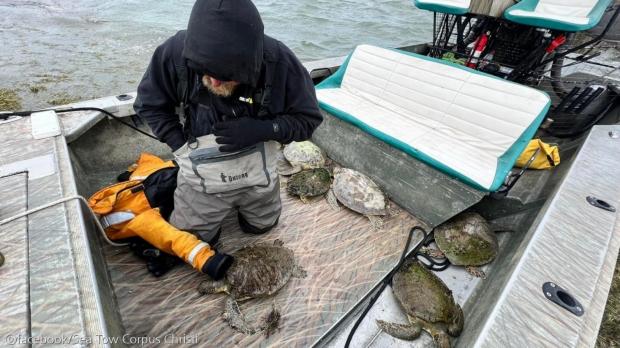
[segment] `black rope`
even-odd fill
[[[121,117],[117,116],[110,112],[104,109],[93,107],[76,107],[78,108],[58,109],[47,109],[31,111],[23,111],[7,113],[0,114],[0,120],[5,120],[12,116],[20,116],[24,117],[36,112],[49,111],[54,111],[57,113],[65,113],[81,111],[97,111],[102,113],[110,117],[116,121],[148,137],[159,141],[158,138],[148,133],[129,123],[124,121]],[[128,116],[136,116],[134,114]]]
[[[376,302],[381,294],[390,283],[395,273],[400,269],[406,258],[413,234],[416,230],[420,230],[423,233],[424,237],[412,251],[411,254],[416,255],[421,247],[429,244],[433,237],[433,232],[427,233],[421,226],[415,226],[410,231],[406,244],[399,261],[395,268],[391,272],[386,275],[377,291],[368,304],[355,323],[348,336],[345,344],[345,348],[348,348],[354,335],[362,321]]]

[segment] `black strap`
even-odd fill
[[[271,96],[273,83],[276,73],[276,66],[279,59],[279,41],[268,36],[265,36],[264,44],[265,78],[265,82],[263,87],[257,89],[253,96],[253,100],[258,102],[258,106],[256,114],[258,118],[265,117],[268,113],[268,109],[271,102]],[[177,91],[181,97],[182,102],[181,106],[185,117],[186,129],[189,122],[188,108],[189,108],[191,94],[190,87],[190,69],[187,65],[187,61],[185,59],[183,66],[177,66],[176,70],[178,82],[177,83]]]
[[[259,105],[257,115],[260,118],[264,117],[268,115],[268,111],[271,101],[271,94],[276,72],[276,66],[279,59],[279,49],[278,41],[265,35],[264,47],[265,53],[265,82],[263,90],[258,89],[254,99],[259,101]]]

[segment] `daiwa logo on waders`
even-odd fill
[[[248,172],[237,175],[232,175],[234,176],[227,175],[223,173],[220,174],[222,182],[227,183],[225,182],[232,182],[247,178],[248,178]]]

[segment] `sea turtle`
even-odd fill
[[[392,282],[393,293],[408,317],[409,324],[398,324],[377,320],[378,326],[385,332],[394,337],[405,340],[414,340],[420,335],[422,329],[428,332],[433,339],[437,347],[444,348],[450,348],[450,340],[449,335],[455,337],[461,334],[463,326],[463,313],[461,308],[454,300],[451,292],[447,286],[432,272],[415,259],[408,259],[394,276]]]
[[[383,220],[381,217],[387,215],[387,199],[376,183],[364,174],[348,168],[334,168],[334,178],[332,188],[328,194],[327,198],[330,205],[337,209],[339,201],[348,208],[369,218],[373,226],[378,229],[382,228]]]
[[[5,261],[4,255],[1,252],[0,254],[0,267],[2,267]]]
[[[492,231],[489,225],[485,219],[477,213],[467,212],[456,216],[445,223],[438,226],[434,231],[435,237],[435,241],[439,249],[427,249],[426,253],[433,257],[441,257],[445,256],[452,264],[460,266],[466,266],[466,270],[471,274],[475,276],[484,278],[485,274],[476,266],[481,266],[491,262],[497,255],[499,247],[496,235]]]
[[[308,141],[304,141],[302,142],[293,142],[285,146],[283,151],[283,155],[286,160],[290,164],[290,168],[287,168],[285,164],[280,161],[278,165],[281,175],[291,175],[306,169],[311,169],[324,167],[326,163],[326,159],[322,150],[312,142]]]
[[[307,197],[316,197],[325,194],[330,189],[331,181],[331,174],[324,168],[318,168],[303,171],[293,175],[287,182],[287,191],[292,195],[299,196],[304,203],[307,203]]]
[[[285,247],[279,239],[272,244],[257,244],[245,247],[233,253],[234,261],[227,272],[224,280],[216,281],[203,281],[198,288],[199,292],[203,294],[211,294],[224,292],[229,295],[226,301],[223,317],[231,327],[243,333],[252,334],[264,330],[273,331],[280,317],[275,308],[264,323],[257,325],[252,325],[247,322],[244,315],[240,311],[237,301],[242,301],[254,298],[266,297],[272,295],[285,286],[291,277],[305,277],[305,272],[300,266],[296,265],[293,251]],[[269,320],[276,320],[275,324]]]

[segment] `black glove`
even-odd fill
[[[232,264],[234,260],[233,256],[227,254],[221,253],[217,253],[209,259],[202,267],[202,272],[208,275],[215,280],[218,280],[224,277],[226,272]]]
[[[220,152],[230,152],[237,151],[249,146],[262,142],[272,140],[276,140],[279,131],[279,127],[277,123],[271,120],[260,120],[247,117],[243,117],[235,120],[215,123],[213,127],[213,133],[216,137],[216,143],[224,145],[218,148]]]
[[[130,249],[139,257],[145,260],[147,269],[153,276],[158,277],[162,276],[177,265],[182,263],[180,259],[176,257],[163,252],[142,239],[137,238],[130,242]]]

